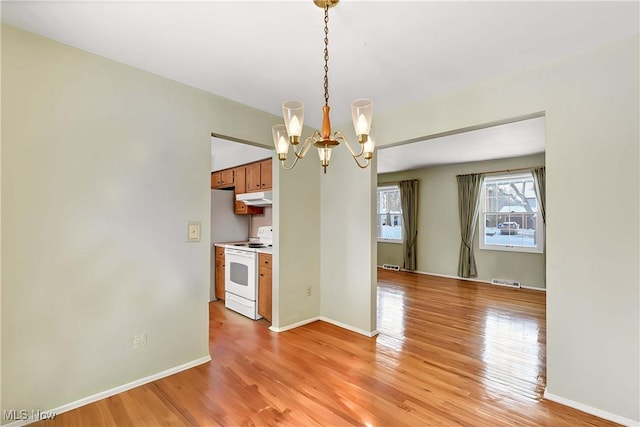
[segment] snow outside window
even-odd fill
[[[385,242],[402,243],[403,239],[402,212],[399,189],[397,185],[378,187],[377,192],[377,239],[381,242]]]
[[[544,224],[541,216],[538,212],[538,206],[532,173],[486,176],[482,185],[480,199],[479,232],[479,249],[543,253],[544,247]]]

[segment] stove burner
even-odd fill
[[[265,248],[268,246],[263,243],[237,243],[233,245],[236,246],[240,247],[259,248]],[[272,246],[270,245],[269,245],[270,248]]]

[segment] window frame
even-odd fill
[[[398,184],[386,184],[377,186],[376,193],[376,229],[377,231],[377,225],[381,214],[378,210],[378,200],[380,191],[391,190],[391,189],[395,190],[400,191]],[[376,231],[376,237],[378,243],[404,244],[404,227],[402,223],[404,222],[404,218],[402,216],[402,206],[400,206],[401,228],[401,239],[391,239],[380,237],[379,238]],[[395,213],[391,215],[396,215]]]
[[[491,176],[485,176],[482,182],[480,193],[478,223],[478,227],[479,237],[478,241],[480,250],[488,250],[510,252],[544,254],[545,250],[545,236],[546,232],[545,225],[539,210],[536,210],[536,246],[526,246],[508,245],[485,243],[486,223],[485,214],[486,216],[486,184],[493,181],[506,180],[510,180],[522,178],[529,178],[533,179],[534,191],[536,194],[536,203],[539,207],[539,197],[535,189],[535,179],[531,172],[520,172],[512,173],[507,172],[499,174],[495,174]]]

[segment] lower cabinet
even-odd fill
[[[259,253],[258,260],[259,264],[258,273],[259,271],[258,282],[258,313],[260,315],[271,323],[272,319],[272,254]]]
[[[224,247],[220,247],[216,246],[215,249],[215,295],[217,299],[225,300],[225,258]]]

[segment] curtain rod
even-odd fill
[[[377,184],[378,186],[397,185],[402,181],[414,181],[419,182],[419,179],[411,179],[409,180],[392,181],[384,182],[378,182]]]
[[[508,173],[512,172],[525,171],[533,171],[531,170],[541,167],[545,167],[543,166],[535,166],[531,167],[527,167],[517,168],[498,170],[482,172],[479,172],[479,174],[484,174],[482,175],[491,174]],[[462,175],[456,175],[458,176],[462,176],[467,174],[460,174]]]

